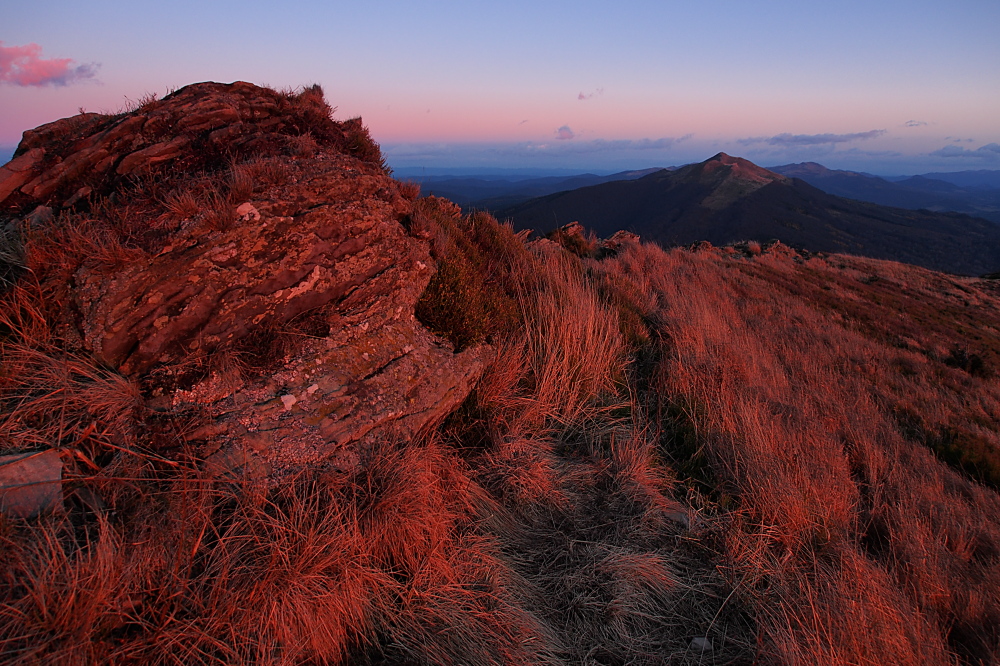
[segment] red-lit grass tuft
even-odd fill
[[[104,220],[91,216],[63,214],[47,227],[27,231],[25,239],[26,250],[25,257],[26,268],[38,281],[52,283],[55,288],[68,281],[74,271],[85,261],[106,271],[113,271],[144,256],[143,251],[129,241],[128,234],[122,231],[121,220],[128,213],[121,213],[116,222]]]
[[[11,343],[20,344],[30,347],[40,347],[50,344],[53,337],[46,314],[45,298],[38,282],[28,277],[23,278],[0,294],[0,345]],[[7,374],[3,369],[4,364],[0,363],[0,373]]]
[[[315,156],[320,147],[309,131],[300,135],[288,137],[288,146],[290,154],[295,157],[309,158]]]
[[[562,478],[552,442],[535,439],[514,439],[498,442],[486,456],[483,462],[483,475],[488,484],[506,505],[520,512],[529,512],[548,509],[555,507],[568,508],[569,499],[562,485]]]
[[[524,429],[541,428],[549,419],[568,425],[583,418],[591,408],[610,408],[621,400],[615,397],[619,383],[623,381],[626,361],[626,350],[619,328],[616,312],[601,301],[593,286],[580,274],[570,259],[558,254],[547,262],[538,289],[523,298],[522,307],[529,321],[525,335],[528,347],[529,380],[532,388],[533,408],[525,413]]]
[[[145,499],[116,526],[100,520],[84,546],[77,544],[67,524],[56,519],[19,529],[3,538],[4,611],[0,614],[0,640],[11,663],[98,661],[109,663],[263,663],[277,658],[283,662],[353,663],[364,653],[413,658],[424,662],[486,664],[502,654],[504,663],[540,663],[549,643],[542,624],[516,604],[524,583],[505,563],[491,539],[475,533],[475,520],[476,488],[452,457],[434,446],[387,447],[359,477],[330,485],[316,478],[302,478],[273,491],[217,489],[196,476],[145,486]]]
[[[164,207],[170,215],[182,220],[193,218],[201,209],[201,204],[194,193],[191,189],[184,188],[184,189],[172,191],[165,197],[163,203]]]
[[[227,198],[230,203],[236,205],[240,204],[250,199],[258,189],[258,185],[254,178],[253,172],[247,168],[240,168],[234,164],[230,169],[226,177],[225,185]]]
[[[0,423],[0,447],[8,451],[79,446],[89,440],[116,440],[121,443],[132,437],[137,412],[141,399],[136,385],[120,375],[102,368],[91,360],[54,349],[43,350],[9,343],[2,346],[4,364],[0,376],[0,404],[4,408]]]
[[[123,569],[122,544],[108,521],[102,520],[96,527],[92,540],[81,547],[60,530],[52,518],[26,530],[0,535],[0,649],[7,664],[99,663],[107,661],[108,652],[105,646],[91,638],[120,626],[128,607],[128,589],[121,583],[128,572]]]
[[[419,196],[421,191],[421,187],[419,183],[412,181],[398,181],[398,188],[401,195],[404,198],[411,201],[415,201]]]

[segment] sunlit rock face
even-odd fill
[[[206,83],[191,86],[118,117],[83,114],[27,132],[14,160],[0,171],[0,204],[5,224],[30,226],[43,209],[72,225],[85,205],[93,205],[93,216],[120,212],[125,199],[137,200],[159,185],[164,193],[145,197],[170,202],[167,212],[136,205],[134,215],[144,215],[136,247],[119,256],[112,270],[100,257],[82,261],[65,284],[64,336],[86,353],[147,385],[147,404],[156,411],[181,413],[196,409],[208,415],[207,424],[186,436],[216,454],[210,467],[215,473],[273,474],[323,460],[340,469],[361,464],[372,444],[384,438],[409,438],[443,418],[467,396],[489,357],[489,349],[478,345],[458,353],[414,319],[414,307],[436,269],[426,240],[408,233],[405,224],[412,209],[412,196],[389,176],[359,120],[335,123],[318,90],[291,96],[243,83],[229,85]],[[177,379],[198,358],[209,369],[192,382]],[[242,360],[247,353],[269,360],[248,365]]]
[[[202,83],[184,87],[161,100],[148,101],[132,111],[111,115],[86,112],[26,131],[10,163],[0,167],[0,210],[9,211],[40,204],[57,207],[75,204],[80,197],[111,192],[121,185],[167,167],[175,172],[188,172],[222,161],[284,152],[307,136],[321,145],[343,153],[366,157],[356,141],[361,125],[358,119],[341,122],[332,121],[321,91],[314,87],[295,97],[240,81],[232,84]]]

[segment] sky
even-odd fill
[[[172,3],[45,0],[0,0],[0,162],[8,158],[25,130],[81,111],[117,111],[147,94],[161,95],[192,82],[242,80],[286,89],[319,82],[340,119],[361,116],[395,168],[567,169],[605,172],[695,163],[722,151],[768,166],[811,160],[835,168],[890,175],[1000,167],[1000,3],[995,0],[873,0],[826,3],[751,0],[507,1],[503,2],[391,0],[291,2],[176,0]]]

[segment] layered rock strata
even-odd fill
[[[286,139],[295,139],[302,110],[292,107],[283,112],[272,91],[241,84],[196,84],[112,122],[88,116],[56,122],[27,133],[14,161],[0,172],[0,210],[24,212],[40,205],[63,206],[82,187],[114,196],[125,175],[168,166],[176,181],[178,169],[198,163],[197,146],[209,145],[253,158],[257,169],[280,174],[275,183],[255,187],[245,201],[230,201],[222,220],[194,210],[149,250],[113,271],[99,261],[83,261],[68,286],[74,342],[100,362],[155,388],[147,396],[148,407],[161,413],[200,412],[203,424],[186,438],[201,445],[207,472],[217,475],[277,475],[305,464],[325,461],[337,470],[357,466],[381,440],[412,437],[434,425],[465,399],[491,355],[488,347],[474,346],[459,353],[414,318],[415,305],[435,270],[428,241],[409,233],[404,224],[413,209],[412,194],[391,178],[370,153],[358,157],[350,136],[359,129],[326,119],[307,129],[316,150],[312,156],[290,155]],[[240,361],[248,339],[271,345],[261,331],[296,339],[263,370]],[[181,376],[192,359],[224,359],[194,384],[163,382],[164,377]],[[318,318],[321,330],[296,334],[293,323],[305,317]]]

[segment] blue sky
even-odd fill
[[[147,3],[0,0],[0,146],[15,146],[22,130],[84,110],[113,111],[146,93],[160,94],[192,82],[245,80],[284,88],[320,82],[340,118],[361,115],[395,166],[620,169],[670,165],[702,160],[721,150],[767,165],[812,160],[829,166],[887,174],[1000,167],[1000,1],[818,3],[723,0],[610,3],[606,2],[294,2],[282,6],[250,1]]]

